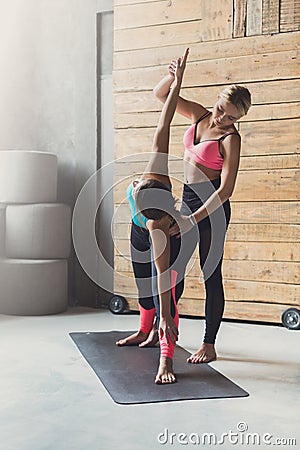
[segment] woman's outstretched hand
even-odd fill
[[[166,338],[168,344],[172,343],[175,344],[178,339],[178,333],[179,335],[178,329],[175,323],[173,318],[170,316],[166,317],[162,317],[160,318],[159,331],[158,329],[159,337],[160,339],[164,337]]]
[[[177,236],[179,237],[184,234],[191,230],[194,226],[189,216],[182,216],[178,219],[176,219],[176,223],[170,227],[169,231],[169,235],[172,236]]]
[[[169,66],[168,71],[169,69],[169,74],[173,77],[181,80],[186,66],[186,63],[189,52],[189,48],[186,48],[183,56],[179,58],[176,60],[172,60]]]

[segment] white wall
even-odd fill
[[[72,206],[83,184],[96,169],[97,154],[96,121],[96,13],[113,9],[113,0],[1,0],[0,31],[0,150],[36,150],[57,153],[59,165],[58,184],[58,201],[65,202]],[[95,287],[76,265],[73,254],[70,266],[70,286],[71,302],[87,303],[87,299],[95,293]]]

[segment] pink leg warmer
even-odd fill
[[[155,308],[148,310],[139,305],[140,317],[140,331],[144,332],[145,333],[150,333],[151,330],[153,326],[153,323],[156,312]]]
[[[174,321],[177,327],[178,327],[179,323],[179,316],[176,301],[176,282],[178,273],[176,271],[172,270],[171,271],[171,281],[172,291],[171,289],[172,298],[173,304],[174,302],[175,312]],[[164,335],[160,340],[161,356],[168,357],[172,359],[174,354],[175,344],[170,341],[170,343],[168,343]]]

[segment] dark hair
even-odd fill
[[[172,194],[170,188],[158,180],[149,178],[142,180],[135,193],[135,199],[138,211],[144,215],[147,219],[154,220],[159,220],[168,215],[173,218],[178,217],[179,211],[175,207],[176,201]]]

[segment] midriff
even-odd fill
[[[185,184],[200,183],[208,180],[212,180],[220,177],[221,170],[217,170],[209,168],[195,162],[193,159],[186,156],[184,160],[184,180]]]

